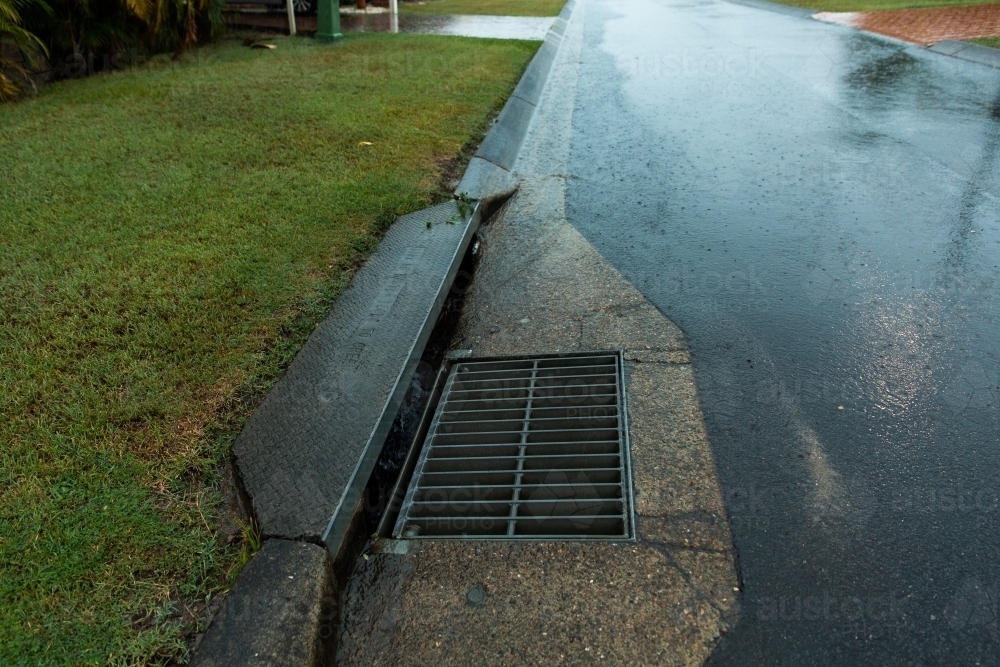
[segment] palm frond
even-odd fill
[[[21,25],[21,16],[16,5],[17,0],[0,0],[0,101],[9,101],[21,95],[26,87],[34,88],[35,85],[31,77],[31,71],[38,63],[40,53],[48,54],[43,42]]]
[[[0,0],[0,31],[4,31],[4,21],[8,22],[12,24],[20,24],[20,16],[14,4],[8,0]]]
[[[154,0],[121,0],[124,7],[134,16],[147,24],[151,23],[155,19],[156,8]]]

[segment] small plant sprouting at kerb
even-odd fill
[[[261,537],[259,529],[255,521],[252,519],[242,527],[242,536],[251,555],[260,550],[261,546]]]
[[[466,192],[455,195],[456,202],[460,216],[464,218],[471,214],[474,208],[474,201]]]
[[[461,193],[454,196],[459,213],[454,214],[448,218],[445,222],[452,225],[457,224],[471,215],[474,210],[475,201],[465,193]],[[433,224],[430,220],[426,224],[427,228],[431,228]]]

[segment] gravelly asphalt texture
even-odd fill
[[[682,329],[692,349],[695,375],[732,525],[745,587],[742,617],[716,648],[710,663],[731,665],[1000,664],[1000,322],[1000,71],[886,39],[780,12],[714,0],[582,0],[573,14],[583,25],[566,181],[566,219],[647,298]]]

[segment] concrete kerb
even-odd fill
[[[462,216],[454,200],[398,219],[296,356],[286,372],[249,419],[233,446],[234,460],[264,536],[326,543],[334,556],[367,480],[363,468],[377,457],[435,321],[450,290],[455,275],[480,221],[478,205],[471,215]]]
[[[970,45],[965,42],[957,40],[944,40],[929,47],[929,50],[944,54],[945,55],[953,55]]]
[[[522,145],[575,0],[569,0],[468,167],[457,191],[478,201],[471,215],[452,225],[461,208],[453,201],[399,219],[297,356],[287,372],[248,421],[233,450],[239,473],[267,541],[243,572],[202,639],[192,663],[198,667],[229,665],[319,665],[332,658],[339,573],[350,571],[359,551],[353,544],[363,538],[362,493],[421,354],[486,206],[515,192],[517,184],[510,171]],[[376,338],[379,328],[399,319],[412,331],[381,333],[402,335],[405,357],[375,360],[395,381],[370,393],[378,395],[373,416],[356,395],[355,380],[368,378],[361,333]],[[319,447],[353,420],[368,434],[361,448],[348,446],[342,435]],[[398,303],[410,303],[420,301],[420,321],[393,315]],[[316,523],[324,505],[334,512],[324,530]],[[420,241],[424,235],[439,237],[428,243]],[[427,259],[413,254],[427,248]]]
[[[976,44],[955,40],[945,40],[928,48],[931,51],[1000,69],[1000,50]]]
[[[314,544],[287,540],[269,539],[244,570],[212,622],[211,629],[204,637],[191,663],[192,667],[220,667],[226,665],[285,667],[317,667],[331,663],[334,655],[338,616],[337,589],[326,550]]]
[[[517,182],[511,172],[521,148],[564,34],[567,22],[575,4],[575,0],[568,1],[551,27],[542,45],[530,63],[521,79],[472,159],[456,190],[456,194],[462,194],[481,201],[506,197],[516,190]]]
[[[239,577],[220,615],[212,622],[196,654],[196,665],[320,665],[329,660],[336,628],[338,573],[349,572],[365,538],[361,499],[370,474],[479,223],[481,205],[470,212],[452,201],[404,216],[396,221],[292,362],[287,371],[250,418],[233,447],[236,466],[265,539],[264,546]]]

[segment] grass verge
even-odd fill
[[[993,48],[1000,49],[1000,36],[996,37],[991,37],[975,39],[967,40],[973,43]]]
[[[393,217],[441,199],[441,173],[467,142],[481,136],[491,112],[499,109],[538,44],[410,35],[351,35],[338,46],[319,46],[307,40],[275,39],[276,51],[250,50],[233,40],[196,50],[180,63],[159,59],[126,72],[51,85],[37,98],[0,108],[0,159],[6,179],[0,194],[0,594],[0,665],[157,664],[187,658],[186,638],[198,630],[205,607],[224,591],[256,545],[252,527],[239,526],[226,511],[222,474],[230,445],[249,412],[290,359]]]
[[[401,13],[442,14],[485,15],[532,16],[544,17],[557,15],[567,0],[429,0],[425,2],[400,2],[399,8]]]
[[[840,12],[866,12],[887,10],[906,9],[952,6],[968,6],[994,3],[998,0],[771,0],[777,3],[821,11]]]

